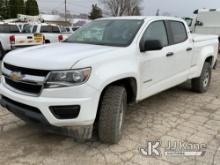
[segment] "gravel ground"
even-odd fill
[[[189,84],[186,83],[145,100],[137,105],[130,106],[126,116],[124,134],[123,138],[118,145],[107,145],[99,143],[95,138],[93,141],[82,144],[76,143],[70,138],[58,135],[50,134],[43,131],[40,127],[30,124],[26,124],[2,108],[0,110],[0,165],[33,165],[35,164],[40,165],[57,164],[55,165],[80,164],[133,164],[164,165],[170,164],[187,165],[192,165],[196,164],[201,165],[220,165],[220,66],[213,73],[213,79],[212,84],[208,92],[204,94],[197,94],[190,91]],[[193,156],[189,157],[177,156],[165,156],[163,152],[168,141],[180,141],[190,143],[206,144],[206,152],[204,156]],[[152,157],[142,155],[139,151],[138,147],[146,147],[146,141],[150,140],[154,141],[159,139],[162,143],[160,147],[161,155]]]

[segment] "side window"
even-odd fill
[[[9,25],[10,31],[10,33],[20,33],[20,32],[17,26],[15,25]]]
[[[79,27],[74,27],[73,26],[72,31],[75,31],[79,29]]]
[[[0,25],[0,33],[9,33],[10,31],[9,27],[6,25]]]
[[[4,24],[6,25],[2,24],[4,25],[0,25],[0,33],[20,33],[19,28],[15,25],[10,25]]]
[[[37,26],[36,24],[33,28],[33,33],[36,33],[37,31]]]
[[[55,33],[60,33],[60,31],[59,27],[55,26],[52,26],[52,32]]]
[[[163,46],[167,46],[168,44],[168,39],[166,30],[165,25],[163,21],[156,21],[158,22],[154,22],[149,25],[144,34],[143,37],[145,41],[148,40],[159,40]]]
[[[43,33],[50,33],[51,32],[51,28],[48,26],[41,26],[41,28],[40,32]]]
[[[182,22],[174,21],[170,21],[170,26],[172,33],[173,37],[173,41],[175,45],[176,44],[186,41],[188,37],[187,34],[187,32],[185,26]]]

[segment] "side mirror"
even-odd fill
[[[148,40],[141,42],[140,47],[140,51],[143,52],[150,51],[161,50],[163,47],[160,41],[158,40]]]

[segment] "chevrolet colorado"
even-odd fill
[[[94,126],[97,129],[98,137],[101,142],[113,144],[118,143],[122,136],[123,125],[127,104],[138,102],[160,92],[180,84],[191,79],[193,91],[202,93],[207,91],[211,81],[211,77],[212,69],[217,59],[218,45],[218,36],[191,35],[186,23],[182,19],[167,17],[141,17],[122,17],[98,19],[79,29],[75,33],[62,43],[57,43],[18,50],[9,53],[3,60],[2,69],[3,75],[1,79],[0,89],[1,97],[1,105],[16,115],[23,119],[41,122],[45,125],[61,128],[71,135],[77,140],[85,140],[91,138]]]

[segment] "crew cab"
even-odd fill
[[[0,25],[0,58],[1,60],[6,53],[7,52],[13,49],[24,47],[39,45],[44,44],[43,37],[41,34],[24,34],[20,33],[20,31],[17,25],[13,23],[7,23],[1,22]]]
[[[127,108],[127,104],[137,103],[151,96],[187,81],[191,79],[192,85],[192,90],[199,93],[203,93],[207,91],[210,85],[211,80],[212,70],[217,58],[218,46],[218,37],[211,35],[191,35],[190,31],[185,21],[181,19],[169,17],[148,17],[140,16],[138,17],[125,17],[105,18],[96,20],[78,29],[75,33],[62,43],[51,44],[18,50],[11,52],[3,59],[2,70],[3,75],[1,79],[0,89],[1,97],[1,105],[24,120],[41,122],[45,125],[61,129],[67,134],[72,136],[77,140],[85,140],[91,138],[94,127],[98,129],[98,137],[101,142],[113,144],[118,143],[121,139],[123,130],[125,113]]]
[[[43,34],[45,41],[45,43],[51,43],[60,42],[68,38],[71,34],[69,33],[67,33],[66,29],[54,24],[49,24],[43,23],[41,24],[25,24],[22,31],[24,33],[38,33]]]

